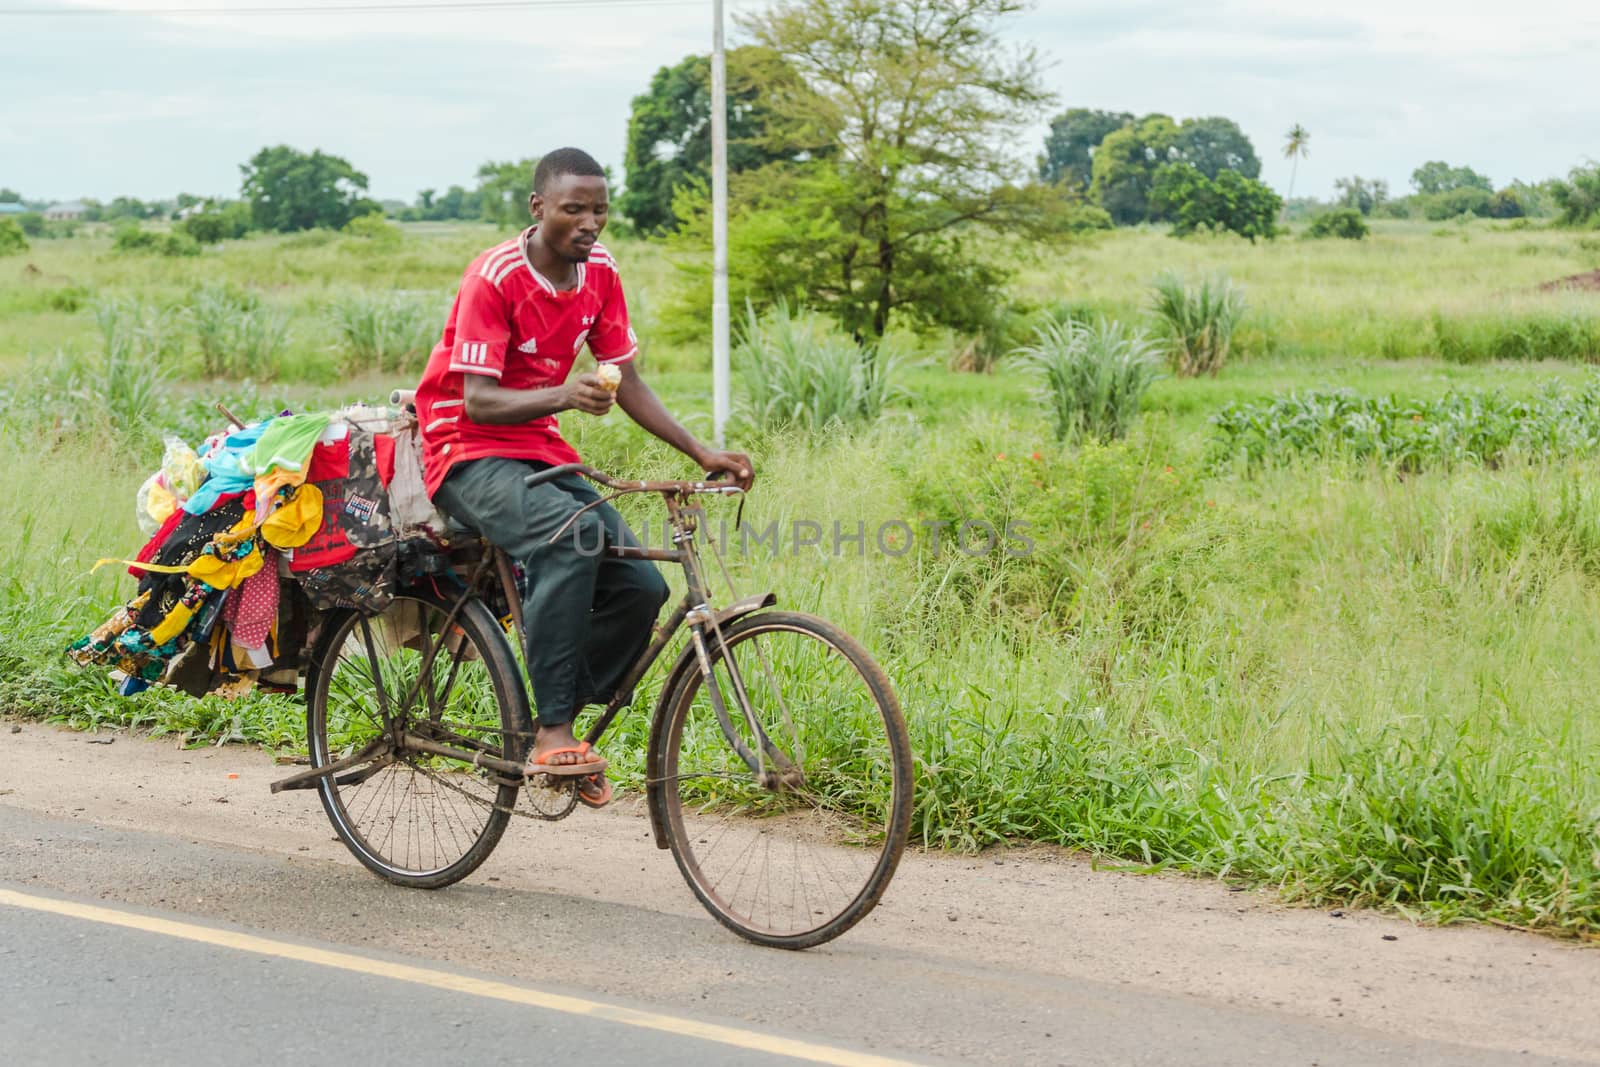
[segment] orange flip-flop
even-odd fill
[[[596,755],[591,759],[582,762],[561,764],[551,764],[547,762],[550,757],[567,753],[575,753],[586,756],[593,751],[589,743],[585,742],[577,746],[569,746],[552,749],[544,753],[537,759],[530,757],[525,767],[525,774],[529,776],[543,774],[562,777],[591,775],[603,772],[608,765],[606,760]]]
[[[579,781],[576,795],[578,801],[588,807],[595,809],[603,808],[610,803],[614,795],[614,789],[612,783],[597,773],[585,776],[587,781],[596,781],[604,790],[597,796],[592,796],[585,791],[583,781]]]

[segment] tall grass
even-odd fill
[[[282,358],[289,344],[290,334],[286,315],[264,304],[258,293],[224,284],[209,284],[195,289],[188,308],[201,358],[201,369],[207,377],[270,379],[279,375]]]
[[[349,295],[335,302],[332,309],[341,339],[339,358],[341,373],[349,374],[365,371],[419,373],[440,334],[446,319],[438,298],[406,293],[362,293]]]
[[[1142,395],[1159,376],[1159,350],[1140,332],[1131,330],[1123,324],[1102,319],[1092,326],[1072,320],[1039,326],[1035,343],[1017,350],[1022,362],[1041,379],[1040,400],[1054,423],[1056,439],[1080,440],[1086,437],[1104,441],[1124,437],[1138,413]]]
[[[1234,336],[1246,307],[1242,291],[1223,273],[1207,275],[1191,288],[1179,274],[1168,273],[1159,277],[1152,286],[1152,307],[1160,332],[1166,341],[1169,360],[1176,374],[1182,377],[1191,377],[1203,374],[1216,375],[1228,360]]]
[[[794,311],[781,303],[760,315],[748,307],[734,354],[745,416],[754,426],[767,431],[795,428],[810,431],[871,424],[902,391],[895,383],[900,361],[896,354],[859,345],[821,315]]]

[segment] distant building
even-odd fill
[[[8,202],[0,202],[0,216],[9,216],[27,213],[28,209],[22,203]]]
[[[44,216],[47,220],[56,221],[77,221],[82,219],[87,210],[87,206],[80,201],[71,201],[69,202],[53,204],[45,209]]]

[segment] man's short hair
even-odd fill
[[[575,175],[585,177],[605,177],[605,171],[591,155],[580,149],[572,147],[563,147],[550,152],[542,157],[534,170],[533,179],[533,192],[543,196],[551,182],[565,175]]]

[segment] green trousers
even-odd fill
[[[522,605],[526,636],[526,661],[540,725],[569,724],[584,705],[608,703],[624,676],[648,643],[654,621],[669,592],[667,584],[651,561],[612,558],[603,552],[607,544],[636,546],[638,542],[615,508],[604,503],[584,513],[553,545],[550,538],[582,507],[601,498],[581,476],[570,474],[531,488],[524,484],[525,477],[548,464],[488,457],[457,466],[434,495],[435,502],[453,518],[475,530],[522,566],[528,583]]]

